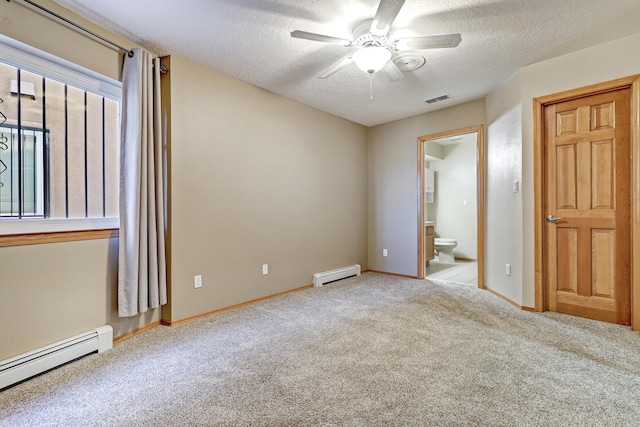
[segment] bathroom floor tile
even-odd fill
[[[430,263],[426,270],[426,278],[436,280],[448,281],[452,282],[477,286],[477,262],[458,262],[455,264],[445,264],[439,263],[437,259],[433,259]]]

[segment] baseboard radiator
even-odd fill
[[[358,276],[361,274],[361,266],[357,264],[350,266],[328,271],[319,273],[315,273],[313,276],[313,283],[314,287],[320,287],[327,283],[342,279],[349,277]]]
[[[93,352],[101,353],[112,348],[113,344],[113,328],[107,325],[70,338],[12,358],[0,361],[0,390],[34,376]]]

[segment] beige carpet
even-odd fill
[[[0,426],[461,426],[501,425],[580,426],[640,426],[640,336],[625,327],[549,313],[537,314],[520,311],[489,294],[469,286],[407,279],[371,273],[359,277],[297,292],[171,328],[160,327],[116,345],[114,349],[100,355],[91,355],[0,393]]]

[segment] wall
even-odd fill
[[[530,307],[534,306],[534,257],[533,140],[533,102],[534,98],[640,73],[640,56],[635,54],[640,43],[640,33],[632,36],[522,68],[502,85],[487,96],[488,150],[487,157],[488,169],[486,261],[486,283],[488,287],[510,298],[519,304]],[[515,194],[511,191],[512,181],[522,178],[522,194]],[[512,261],[512,277],[504,275],[504,263]]]
[[[539,96],[640,73],[640,56],[632,54],[640,43],[640,34],[523,68],[492,93],[484,99],[371,128],[366,129],[207,70],[179,58],[171,60],[172,87],[171,156],[171,307],[165,312],[168,319],[175,320],[311,283],[311,273],[358,262],[365,268],[415,276],[417,272],[417,136],[487,123],[486,286],[525,306],[533,306],[533,139],[532,98]],[[118,336],[159,319],[158,312],[127,319],[116,318],[114,298],[117,239],[0,248],[0,324],[12,326],[0,328],[0,360],[109,322]],[[19,2],[4,2],[0,14],[3,34],[112,77],[120,78],[121,54],[33,11]],[[126,46],[132,45],[47,0],[40,3]],[[203,274],[204,288],[195,291],[192,284],[193,274]],[[522,193],[512,193],[513,180],[522,180]],[[259,265],[270,264],[270,274],[262,277]],[[504,263],[512,263],[512,277],[504,275]],[[389,257],[382,258],[382,248],[389,249]]]
[[[102,43],[91,37],[80,33],[63,24],[47,14],[36,9],[21,1],[3,2],[0,11],[0,26],[2,34],[54,55],[90,69],[113,79],[120,80],[123,60],[122,52]],[[83,26],[124,47],[135,47],[132,43],[116,35],[109,32],[50,0],[39,0],[38,4]]]
[[[369,218],[368,230],[369,240],[369,267],[374,270],[417,277],[418,259],[418,198],[417,137],[485,123],[485,107],[484,98],[441,110],[369,128],[369,208],[368,212]],[[388,257],[382,257],[382,248],[388,249]]]
[[[457,245],[453,252],[457,258],[477,259],[477,208],[476,185],[476,141],[470,141],[442,146],[443,159],[429,161],[430,166],[435,172],[435,202],[427,205],[427,219],[436,221],[435,231],[437,237],[457,239]],[[426,145],[439,145],[438,143],[426,141]]]
[[[116,301],[118,238],[0,248],[0,325],[0,360],[55,342],[109,323],[114,329],[114,336],[122,335],[131,330],[159,319],[159,313],[149,312],[143,316],[121,319],[117,317]]]
[[[487,97],[487,144],[486,157],[487,165],[485,203],[485,286],[518,303],[522,300],[523,243],[522,222],[522,192],[513,193],[513,181],[521,182],[521,187],[533,184],[522,180],[522,151],[521,147],[522,129],[522,116],[521,93],[519,86],[519,79],[515,75]],[[511,264],[511,277],[505,274],[506,264]]]
[[[533,158],[533,119],[532,100],[537,97],[640,73],[640,56],[628,54],[636,51],[640,43],[639,34],[522,68],[486,97],[486,139],[485,252],[485,283],[487,287],[524,306],[534,307]],[[416,117],[370,128],[369,175],[369,261],[371,269],[409,275],[417,275],[417,215],[416,140],[418,136],[484,123],[484,101],[480,100]],[[513,181],[519,181],[521,192],[513,193]],[[506,276],[504,266],[511,263],[512,276]],[[382,257],[382,248],[388,248],[389,257]]]
[[[357,263],[367,268],[367,129],[363,127],[214,72],[173,55],[170,59],[169,81],[163,79],[163,87],[170,83],[171,109],[171,194],[170,215],[171,263],[171,306],[162,316],[168,320],[177,321],[206,312],[310,284],[313,273]],[[194,289],[193,275],[202,274],[203,288]],[[269,264],[269,275],[261,275],[261,264]]]
[[[121,319],[117,317],[115,298],[118,238],[108,239],[0,248],[0,326],[0,360],[7,358],[106,324],[113,325],[115,337],[137,328],[159,320],[160,310],[131,318]],[[0,8],[0,22],[2,34],[119,80],[122,54],[33,11],[21,2],[3,2]],[[46,0],[37,2],[126,46],[132,46],[117,36],[110,34],[50,1]]]
[[[162,309],[165,319],[174,321],[310,284],[313,273],[356,263],[367,269],[367,129],[219,74],[174,56],[164,60],[171,72],[162,79],[166,113],[174,112],[166,124],[171,146],[169,161],[170,240],[170,303]],[[0,360],[105,324],[113,325],[115,337],[160,320],[160,310],[121,320],[115,310],[118,238],[87,241],[0,248],[1,295],[0,302],[0,324],[12,326],[0,329]],[[0,10],[0,22],[6,35],[116,79],[120,76],[122,54],[63,26],[17,2],[7,2]],[[41,4],[125,46],[132,45],[47,0]],[[193,289],[193,275],[203,275],[203,289]],[[261,264],[269,263],[269,275],[261,275]]]

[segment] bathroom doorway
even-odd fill
[[[484,127],[479,125],[418,137],[418,178],[419,182],[418,243],[418,277],[424,279],[428,271],[435,274],[431,277],[464,283],[471,283],[484,289]],[[455,258],[455,264],[435,263],[431,261],[428,269],[426,262],[433,258],[433,235],[438,237],[436,245],[440,250],[439,257],[450,262]]]

